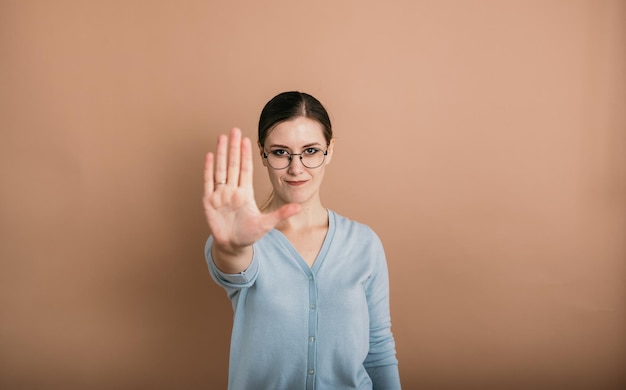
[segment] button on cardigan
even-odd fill
[[[239,274],[226,274],[217,269],[211,257],[212,236],[206,242],[205,253],[210,273],[214,280],[225,289],[232,302],[234,313],[229,365],[229,390],[267,389],[280,390],[400,389],[398,366],[390,318],[388,272],[383,247],[378,237],[369,227],[341,216],[329,210],[329,228],[321,249],[311,268],[279,230],[272,230],[253,245],[253,259],[247,270]]]

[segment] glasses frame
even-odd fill
[[[276,168],[270,164],[268,157],[268,153],[264,150],[263,153],[263,157],[267,162],[267,163],[272,169],[277,170],[281,170],[289,168],[293,160],[293,156],[299,156],[301,164],[306,168],[309,169],[314,169],[318,168],[323,165],[323,164],[328,153],[328,149],[327,149],[323,151],[323,156],[322,160],[319,165],[318,165],[314,167],[310,167],[305,164],[303,160],[303,154],[305,153],[289,153],[288,151],[289,156],[289,160],[288,164],[284,167],[280,168]]]

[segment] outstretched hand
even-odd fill
[[[288,204],[268,213],[262,213],[255,202],[253,184],[252,146],[249,138],[243,138],[240,129],[234,127],[229,136],[219,135],[216,154],[208,153],[206,157],[204,177],[204,192],[203,203],[208,225],[214,240],[214,247],[218,247],[220,252],[229,254],[236,257],[271,230],[281,221],[294,215],[300,211],[300,206],[296,204]]]

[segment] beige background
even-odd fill
[[[201,205],[203,157],[214,148],[217,134],[237,125],[253,138],[261,106],[278,91],[297,89],[314,94],[330,109],[338,145],[323,191],[326,206],[372,226],[385,243],[390,268],[392,315],[403,384],[406,389],[626,389],[626,2],[605,0],[433,1],[71,1],[1,0],[0,13],[0,389],[225,389],[231,309],[224,292],[211,281],[201,253],[207,233]],[[255,175],[259,200],[269,191],[265,173],[258,169]]]

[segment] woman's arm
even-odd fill
[[[389,285],[387,263],[381,241],[376,237],[375,244],[377,248],[373,253],[376,257],[372,274],[366,286],[366,293],[370,318],[370,347],[364,365],[373,383],[373,389],[397,390],[401,388],[395,346],[395,341],[391,329],[389,298]]]

